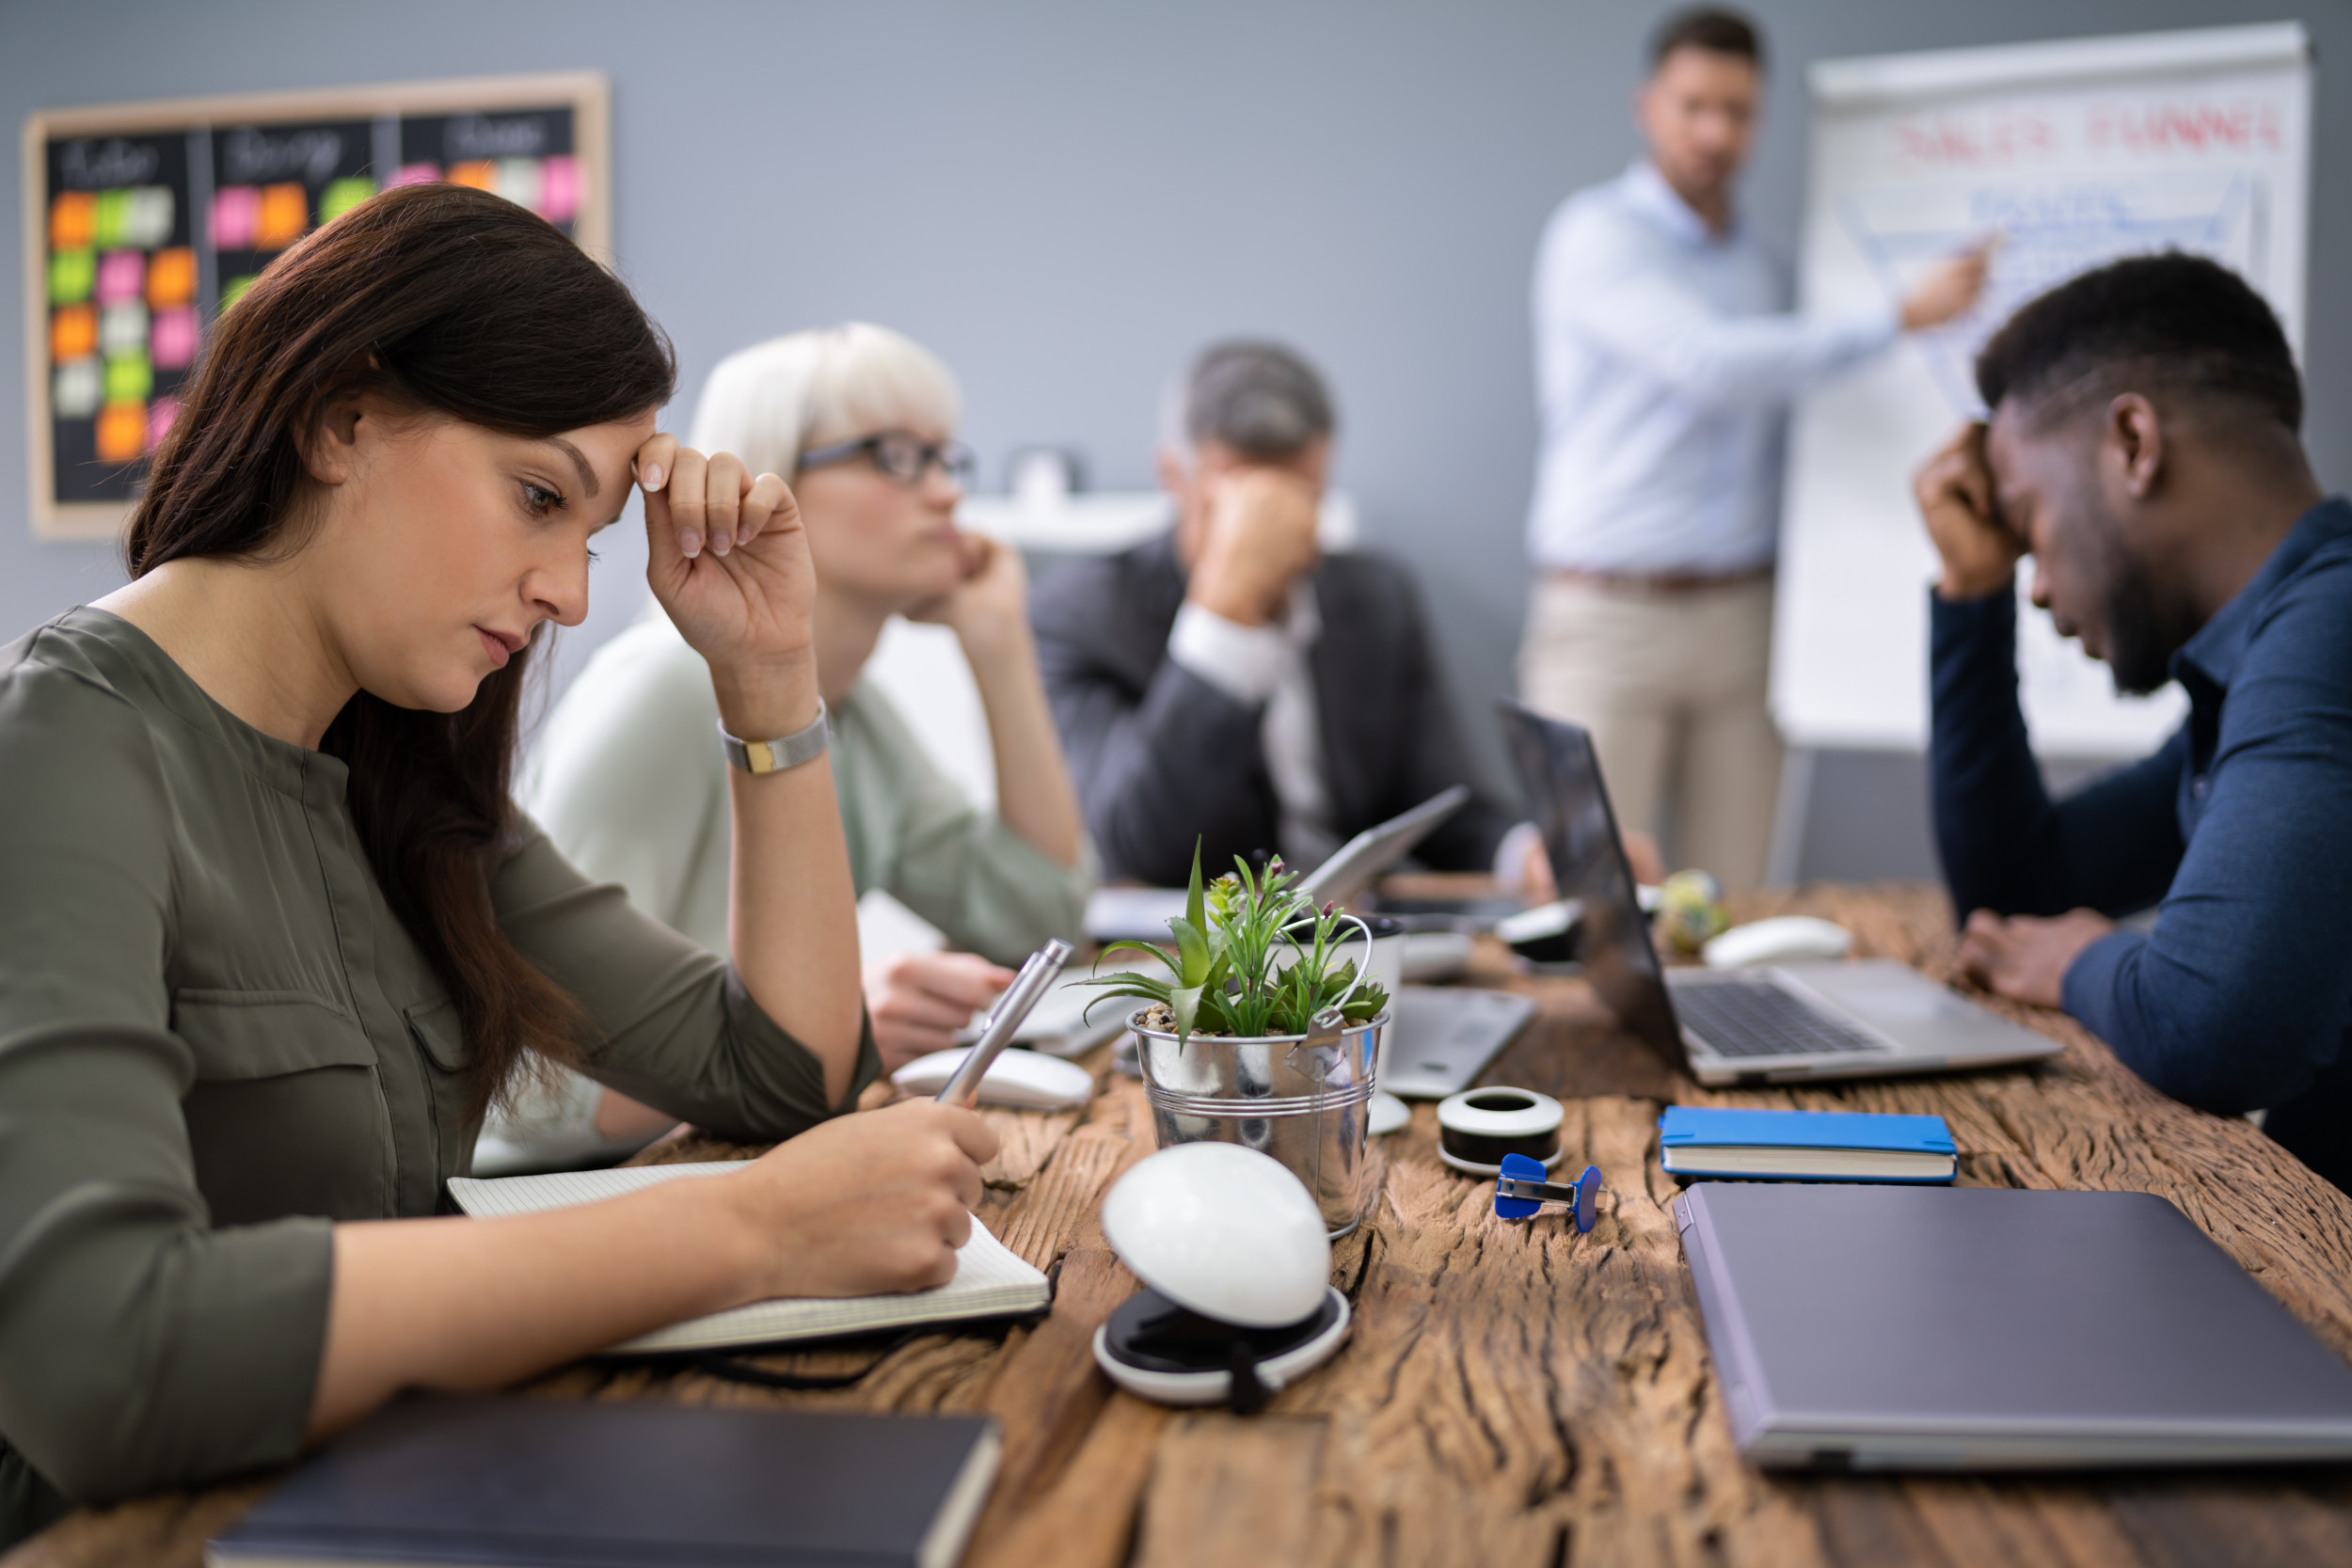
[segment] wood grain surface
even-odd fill
[[[1510,979],[1497,950],[1480,955],[1481,978],[1535,993],[1540,1018],[1485,1076],[1562,1096],[1570,1164],[1597,1164],[1607,1185],[1595,1229],[1580,1237],[1564,1220],[1497,1221],[1486,1187],[1438,1162],[1432,1106],[1381,1145],[1385,1181],[1375,1213],[1335,1251],[1335,1281],[1352,1299],[1356,1328],[1341,1355],[1252,1418],[1159,1409],[1113,1390],[1090,1357],[1091,1332],[1136,1286],[1104,1245],[1095,1216],[1103,1191],[1153,1143],[1140,1088],[1090,1057],[1103,1089],[1088,1110],[1055,1117],[993,1112],[1006,1134],[981,1215],[1013,1250],[1057,1275],[1053,1311],[1034,1323],[762,1356],[754,1365],[809,1375],[863,1376],[835,1391],[772,1392],[666,1363],[583,1363],[531,1386],[541,1396],[994,1414],[1006,1429],[1006,1465],[965,1561],[977,1568],[1154,1568],[1236,1563],[1556,1568],[1556,1564],[2052,1564],[2352,1563],[2352,1467],[2002,1478],[1766,1477],[1733,1450],[1667,1204],[1677,1188],[1659,1167],[1655,1123],[1665,1101],[1938,1113],[1951,1125],[1964,1184],[2150,1191],[2172,1200],[2326,1341],[2352,1356],[2352,1204],[2243,1121],[2191,1112],[2147,1088],[2062,1016],[1991,1004],[2066,1043],[2064,1054],[2031,1069],[1797,1089],[1703,1090],[1673,1074],[1612,1022],[1579,981]],[[75,1513],[0,1562],[0,1568],[197,1565],[202,1544],[263,1491],[259,1482]],[[1748,901],[1739,913],[1822,913],[1855,931],[1859,954],[1897,957],[1948,978],[1952,942],[1947,907],[1931,889],[1820,889]],[[707,1159],[753,1152],[688,1138],[664,1146],[660,1159]]]

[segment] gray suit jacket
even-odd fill
[[[1238,855],[1276,847],[1279,806],[1261,744],[1262,705],[1243,705],[1168,658],[1166,646],[1187,585],[1170,537],[1162,536],[1120,555],[1065,564],[1040,581],[1030,601],[1042,673],[1093,836],[1108,875],[1183,886],[1199,839],[1204,874],[1214,878]],[[1343,840],[1470,776],[1413,584],[1402,568],[1373,554],[1327,556],[1312,578],[1325,628],[1311,653],[1334,827]],[[1486,870],[1514,816],[1476,797],[1420,845],[1419,859],[1441,869]]]

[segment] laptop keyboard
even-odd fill
[[[1883,1051],[1883,1042],[1847,1024],[1760,975],[1672,988],[1672,1002],[1678,1018],[1716,1053],[1728,1058]]]

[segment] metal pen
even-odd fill
[[[935,1098],[938,1102],[970,1107],[977,1102],[979,1085],[987,1070],[1075,952],[1073,944],[1056,938],[1027,958],[988,1019],[977,1042]]]

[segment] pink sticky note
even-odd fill
[[[214,245],[218,249],[240,250],[251,248],[259,219],[261,196],[257,186],[241,185],[223,187],[215,193],[212,212],[212,233]]]
[[[199,336],[197,316],[193,308],[181,308],[155,312],[150,329],[150,353],[153,363],[159,370],[183,369],[194,358]]]
[[[143,452],[152,453],[159,448],[174,422],[180,405],[178,398],[167,396],[155,399],[148,413]]]
[[[100,305],[110,305],[138,299],[143,290],[145,276],[145,258],[143,253],[135,250],[119,250],[106,253],[100,258],[96,276],[95,295]]]
[[[571,221],[578,214],[580,201],[580,182],[577,159],[569,155],[555,155],[542,159],[540,172],[541,181],[537,212],[551,222],[564,223]]]
[[[389,182],[389,187],[438,182],[441,177],[439,166],[432,162],[415,162],[399,166]]]

